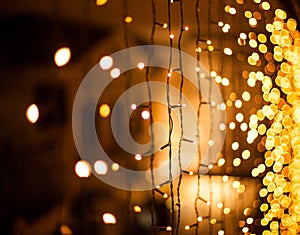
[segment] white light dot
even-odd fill
[[[118,163],[113,163],[111,166],[112,170],[114,171],[118,171],[120,167]]]
[[[132,110],[136,110],[137,106],[136,104],[132,104],[131,107]]]
[[[105,56],[101,58],[99,64],[101,68],[101,69],[106,70],[110,69],[113,65],[113,58],[110,56]]]
[[[110,76],[114,79],[119,77],[120,75],[120,69],[118,68],[113,68],[110,73]]]
[[[229,125],[229,129],[234,130],[236,126],[237,125],[233,122],[230,122]]]
[[[116,217],[111,213],[104,213],[102,217],[103,220],[105,224],[116,224],[117,220],[116,222]]]
[[[213,140],[209,140],[208,144],[210,145],[208,146],[213,146],[214,145],[214,141]]]
[[[95,162],[94,167],[95,172],[100,175],[106,175],[108,170],[107,163],[105,161],[99,160]]]
[[[71,56],[71,52],[70,48],[66,47],[61,47],[63,48],[58,49],[55,54],[54,58],[55,64],[59,67],[61,67],[67,64],[70,60]]]
[[[75,171],[77,175],[81,178],[88,178],[91,174],[91,168],[90,164],[86,161],[85,160],[81,160],[77,162],[75,166]]]
[[[237,142],[233,142],[232,145],[232,150],[238,150],[239,148],[239,143]]]
[[[27,108],[26,113],[26,117],[29,122],[33,124],[36,123],[39,117],[39,111],[38,107],[34,104],[32,104]]]
[[[145,120],[148,120],[150,117],[150,112],[146,110],[145,110],[141,113],[141,117]]]
[[[138,68],[138,69],[142,70],[145,66],[145,64],[141,62],[140,63],[139,62],[137,66]]]
[[[226,129],[226,125],[223,123],[222,122],[219,126],[220,131],[225,131]]]
[[[136,160],[138,161],[142,160],[142,156],[140,154],[136,154],[135,157]]]

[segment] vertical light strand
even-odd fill
[[[208,36],[209,40],[213,40],[211,38],[211,29],[210,25],[212,21],[212,0],[208,0]],[[212,77],[210,77],[209,82],[209,86],[208,101],[211,105],[212,99],[211,101],[212,83]],[[209,72],[213,71],[212,70],[212,52],[208,52],[208,58]],[[213,125],[212,127],[213,122],[212,119],[213,118],[211,115],[210,120],[210,135],[209,133],[210,139],[208,140],[211,140],[212,134]],[[209,176],[209,188],[210,202],[212,199],[211,180],[211,176]],[[209,235],[212,235],[212,225],[213,224],[209,223]],[[213,203],[210,203],[209,208],[209,215],[211,218],[212,204]],[[208,153],[209,158],[210,158],[211,150],[210,152],[211,146],[209,146]],[[212,106],[209,107],[212,108]]]
[[[200,170],[202,157],[201,154],[201,147],[200,142],[201,144],[200,129],[199,127],[200,125],[201,109],[202,103],[201,86],[200,73],[199,69],[197,69],[196,72],[197,77],[198,93],[198,99],[197,118],[197,132],[198,144],[197,149],[198,153],[197,172],[197,190],[196,197],[194,203],[194,207],[196,218],[195,235],[198,235],[199,224],[197,220],[200,215],[198,208],[198,201],[200,197],[200,177],[201,179]],[[197,28],[196,49],[197,67],[200,68],[200,53],[199,49],[200,37],[201,28],[200,27],[199,4],[200,0],[196,0],[195,11],[196,9],[196,20]]]
[[[153,169],[154,169],[154,161],[155,157],[154,148],[154,142],[153,123],[152,100],[151,87],[150,89],[149,78],[150,69],[149,65],[152,57],[152,51],[151,51],[148,59],[148,63],[146,69],[146,75],[145,79],[147,84],[148,95],[149,101],[150,124],[150,130],[152,145],[151,144],[152,153],[150,159],[151,182],[152,186],[152,192],[151,190],[152,198],[150,211],[151,215],[151,224],[152,234],[155,235],[156,231],[155,226],[156,228],[155,221],[155,190],[155,181]],[[154,45],[154,38],[156,26],[156,12],[155,1],[151,0],[152,14],[152,27],[150,41],[150,45]]]
[[[123,3],[123,35],[126,49],[130,47],[129,41],[128,30],[128,26],[125,21],[125,18],[128,14],[128,0],[123,0],[122,5]],[[131,201],[132,195],[131,190],[128,190],[126,194],[125,202],[126,202],[128,217],[129,221],[126,224],[126,228],[127,232],[130,232],[131,228],[131,219],[130,221],[131,215]],[[127,82],[126,83],[126,91],[131,85],[131,76],[130,71],[127,71],[124,75]],[[129,161],[127,161],[126,167],[129,168],[130,168]],[[130,132],[132,129],[132,125],[129,125]],[[129,98],[127,101],[127,106],[129,106]],[[127,58],[129,62],[130,59],[131,58]]]
[[[177,186],[177,201],[178,205],[177,218],[176,235],[180,234],[179,233],[179,229],[181,216],[181,206],[180,193],[180,189],[182,178],[182,170],[181,155],[181,151],[183,135],[183,118],[182,107],[181,105],[179,109],[180,115],[180,136],[178,150],[178,162],[180,171],[179,178]],[[181,76],[180,85],[180,91],[179,104],[182,104],[183,87],[184,83],[184,79],[182,62],[181,43],[183,33],[185,29],[184,28],[183,7],[183,0],[179,0],[180,8],[180,24],[181,22],[180,29],[180,34],[178,40],[178,46],[177,44],[179,54],[180,76]]]
[[[169,176],[170,186],[171,206],[171,221],[170,225],[172,229],[171,234],[174,235],[174,225],[175,221],[174,212],[174,197],[173,186],[172,165],[172,145],[171,141],[173,126],[173,122],[171,114],[172,110],[171,111],[170,94],[170,80],[171,76],[168,76],[170,74],[168,73],[167,78],[166,90],[167,94],[168,111],[169,131],[168,141],[169,151],[169,160],[168,158],[169,164]],[[169,37],[171,34],[171,0],[167,0],[168,2],[168,25]],[[172,54],[173,40],[170,36],[169,41],[170,52],[169,63],[168,71],[169,73],[171,71],[172,61]]]

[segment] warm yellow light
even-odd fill
[[[242,122],[244,119],[244,115],[241,113],[237,113],[236,115],[236,119],[238,122]]]
[[[223,203],[221,202],[220,201],[217,205],[217,206],[220,210],[223,206]]]
[[[231,49],[227,47],[225,48],[224,49],[224,54],[227,55],[232,55],[233,53]]]
[[[220,158],[218,161],[218,167],[220,167],[224,165],[225,163],[225,159],[224,158]]]
[[[255,18],[251,17],[250,19],[249,17],[249,25],[252,27],[256,27],[258,22],[257,21]]]
[[[252,12],[248,11],[245,11],[244,14],[246,18],[251,18],[252,16]]]
[[[115,215],[114,215],[111,213],[104,213],[102,216],[103,222],[106,224],[116,224],[117,222]]]
[[[269,3],[269,2],[264,1],[261,5],[263,10],[270,10],[270,6],[271,7]]]
[[[39,110],[36,104],[32,104],[27,108],[26,113],[26,117],[29,122],[33,124],[36,123],[39,117]]]
[[[242,153],[242,158],[245,160],[249,159],[251,155],[249,150],[244,150]]]
[[[219,230],[218,233],[218,235],[225,235],[225,234],[224,230]]]
[[[71,56],[71,52],[70,48],[66,47],[61,47],[63,48],[58,49],[55,54],[54,56],[54,60],[55,64],[59,67],[65,66],[70,60]]]
[[[245,33],[240,33],[240,38],[246,40],[247,38],[247,34]]]
[[[106,162],[101,160],[97,160],[94,164],[94,169],[97,174],[102,175],[106,175],[108,170],[108,167]]]
[[[230,7],[229,12],[231,15],[235,15],[237,12],[235,8],[234,7]]]
[[[233,142],[231,148],[232,146],[232,150],[238,150],[239,146],[239,143],[237,142]]]
[[[224,182],[228,182],[229,178],[227,175],[224,175],[222,178],[223,183]]]
[[[211,224],[216,224],[217,220],[214,218],[213,217],[210,221]]]
[[[101,6],[105,5],[108,1],[109,0],[96,0],[96,4],[97,6]]]
[[[240,186],[240,182],[239,181],[235,181],[232,183],[232,187],[235,189],[236,189]]]
[[[229,124],[229,128],[230,130],[234,130],[236,126],[236,125],[234,122],[230,122]]]
[[[131,16],[127,16],[124,18],[124,22],[127,23],[132,23],[133,19],[133,17]]]
[[[121,73],[119,68],[113,68],[110,72],[110,76],[114,79],[119,77]]]
[[[75,171],[78,177],[83,178],[88,178],[91,174],[91,168],[90,164],[86,161],[85,160],[81,160],[77,162],[75,166]]]
[[[233,161],[233,166],[238,167],[241,163],[241,159],[239,158],[235,158]]]
[[[135,204],[134,208],[133,208],[135,213],[141,213],[142,212],[142,208],[140,206],[136,205]]]
[[[223,211],[224,214],[227,215],[231,212],[231,209],[229,208],[224,208]]]
[[[120,167],[118,163],[113,163],[111,166],[112,170],[114,171],[118,171]]]
[[[99,109],[99,113],[101,117],[105,118],[109,116],[110,114],[110,109],[109,105],[105,104],[102,104]]]
[[[190,226],[188,225],[186,225],[185,228],[185,230],[190,230]]]

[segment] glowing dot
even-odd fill
[[[236,119],[238,122],[242,122],[244,119],[244,115],[242,113],[238,113],[237,115],[236,113]]]
[[[218,167],[220,167],[224,165],[225,163],[225,159],[224,158],[220,158],[218,161]]]
[[[232,183],[232,187],[235,189],[236,189],[240,186],[240,182],[239,181],[235,181]]]
[[[141,70],[145,67],[145,64],[141,62],[139,64],[138,62],[137,68]]]
[[[114,171],[118,171],[120,167],[118,163],[113,163],[111,166],[112,170]]]
[[[239,143],[237,142],[233,142],[231,148],[232,146],[232,150],[238,150],[239,148]]]
[[[133,17],[131,16],[127,16],[124,18],[124,22],[127,23],[131,23],[133,21]]]
[[[224,208],[223,211],[224,214],[227,215],[229,214],[231,210],[229,209],[231,208]]]
[[[108,170],[107,167],[107,163],[105,161],[99,160],[95,162],[94,167],[96,173],[100,175],[106,175]]]
[[[223,86],[229,86],[230,83],[228,78],[223,78],[221,83],[222,83]]]
[[[213,140],[209,140],[208,143],[209,146],[213,146],[214,145],[214,141]]]
[[[96,5],[98,6],[102,6],[108,2],[108,0],[96,0]]]
[[[168,198],[168,194],[164,193],[163,198],[166,198],[164,199]]]
[[[227,47],[225,48],[224,49],[224,54],[228,55],[232,55],[233,53],[231,49]]]
[[[115,216],[111,213],[104,213],[102,217],[104,223],[107,224],[116,224],[117,221]]]
[[[218,235],[224,235],[225,234],[224,230],[219,230],[218,233]]]
[[[183,29],[186,31],[190,30],[189,29],[189,27],[187,26]]]
[[[61,67],[67,64],[70,60],[71,56],[71,52],[70,48],[66,47],[61,47],[63,48],[58,49],[55,54],[54,56],[54,60],[55,64],[59,67]]]
[[[242,158],[245,160],[249,159],[251,154],[250,155],[250,151],[248,150],[244,150],[242,153]]]
[[[244,14],[246,18],[251,18],[252,17],[252,13],[249,11],[245,11]]]
[[[26,117],[29,122],[33,124],[36,123],[39,117],[39,111],[38,107],[34,104],[32,104],[27,108],[26,113]]]
[[[255,221],[254,220],[252,217],[248,217],[250,218],[247,218],[246,223],[250,225],[251,224]]]
[[[222,178],[223,183],[224,182],[228,182],[229,178],[227,175],[224,175]]]
[[[235,158],[233,161],[233,166],[237,167],[238,166],[241,164],[241,159],[239,158]]]
[[[105,56],[101,58],[99,64],[101,68],[101,69],[106,70],[110,69],[112,67],[113,63],[113,58],[110,56]]]
[[[247,123],[243,123],[240,125],[240,129],[243,131],[245,131],[249,128],[248,127]]]
[[[173,39],[174,39],[174,34],[170,34],[170,38]]]
[[[78,177],[79,176],[81,178],[88,178],[91,174],[91,168],[90,164],[86,161],[85,160],[81,160],[77,162],[75,166],[75,171]]]
[[[133,208],[135,213],[141,213],[142,212],[142,208],[140,206],[136,205],[137,206],[133,206],[135,207]]]
[[[217,205],[217,206],[220,210],[223,206],[223,203],[221,202],[220,201]]]
[[[240,38],[246,40],[247,38],[247,34],[245,33],[240,33]]]
[[[251,97],[250,93],[248,91],[244,91],[242,94],[242,96],[243,100],[247,102],[250,101]]]
[[[223,27],[224,25],[225,24],[221,21],[219,21],[218,24],[219,27]]]
[[[249,230],[249,228],[247,227],[243,227],[242,230],[243,233],[247,233]]]
[[[72,235],[73,233],[71,229],[68,225],[63,224],[63,225],[60,226],[60,233],[63,235]]]
[[[219,126],[219,130],[221,131],[225,131],[226,129],[226,125],[223,123],[222,122]]]
[[[188,226],[187,224],[185,227],[185,230],[189,230],[190,228],[189,224]]]
[[[241,108],[242,106],[242,101],[238,99],[238,100],[235,101],[235,107],[237,108]]]
[[[200,215],[197,219],[198,223],[199,222],[203,221],[203,219]]]
[[[110,72],[110,76],[114,79],[119,77],[120,75],[120,69],[118,68],[113,68]]]
[[[249,24],[252,28],[253,27],[257,26],[257,20],[256,19],[251,17],[249,20]]]
[[[145,120],[148,120],[150,117],[150,112],[146,110],[145,110],[141,113],[141,117]]]
[[[263,2],[261,6],[262,6],[263,10],[270,10],[270,6],[271,7],[269,3],[270,2],[265,2],[267,1]]]
[[[162,26],[165,30],[168,26],[168,24],[167,23],[163,23],[163,26]]]
[[[138,161],[142,160],[142,156],[140,154],[136,154],[135,157],[136,160]]]
[[[231,15],[235,15],[237,12],[235,8],[234,7],[230,7],[229,12]]]
[[[133,104],[130,106],[132,110],[136,110],[137,106],[136,104]]]
[[[229,129],[234,130],[236,126],[237,125],[233,122],[230,122],[229,127]]]
[[[109,105],[105,104],[102,104],[99,109],[99,113],[101,117],[105,118],[109,116],[110,114],[110,109]]]

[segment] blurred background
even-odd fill
[[[88,164],[81,161],[74,143],[72,132],[72,108],[77,89],[88,71],[105,56],[131,46],[151,44],[151,32],[153,24],[152,3],[156,5],[156,20],[154,44],[169,46],[170,37],[167,23],[171,22],[175,49],[180,32],[180,1],[171,2],[171,20],[168,16],[168,1],[106,0],[61,0],[27,1],[13,0],[3,2],[0,11],[0,21],[1,35],[0,39],[1,115],[0,144],[1,162],[0,167],[1,181],[0,234],[37,234],[41,235],[60,234],[151,234],[151,215],[155,221],[157,234],[168,234],[170,223],[170,190],[166,184],[157,191],[154,203],[151,191],[133,192],[118,189],[104,183],[92,174]],[[264,26],[274,18],[274,10],[280,7],[299,22],[300,4],[298,0],[269,1],[270,9],[259,0],[199,0],[199,25],[196,18],[196,1],[185,0],[183,4],[184,23],[188,28],[182,37],[181,49],[196,58],[197,53],[201,54],[200,62],[209,71],[221,90],[226,107],[227,120],[221,128],[226,132],[225,143],[216,163],[212,163],[207,174],[201,180],[200,194],[203,199],[199,206],[202,222],[198,229],[203,234],[242,234],[261,233],[259,206],[261,202],[258,194],[264,170],[253,175],[253,168],[258,168],[263,161],[263,138],[246,139],[250,115],[256,112],[263,104],[260,85],[248,79],[250,71],[262,71],[272,77],[275,73],[277,64],[268,57],[267,51],[272,51],[271,43],[259,39],[260,34],[270,37]],[[127,153],[118,146],[110,129],[110,111],[119,96],[129,87],[145,80],[145,72],[137,68],[115,79],[99,98],[98,107],[103,109],[95,113],[98,138],[107,153],[116,164],[112,166],[101,165],[99,170],[117,170],[119,166],[128,167],[137,170],[148,170],[150,165],[149,156],[140,159]],[[194,201],[197,194],[197,176],[188,174],[182,178],[181,193],[182,204],[180,234],[194,234],[193,225],[195,221]],[[137,142],[143,143],[148,141],[149,119],[139,116],[146,108],[138,107],[131,116],[130,122],[132,135]],[[209,143],[209,109],[204,105],[200,124],[203,142]],[[167,108],[156,105],[153,111],[154,118],[167,125],[168,121]],[[186,83],[184,91],[196,110],[198,99],[197,90]],[[165,82],[168,71],[161,69],[152,69],[149,80]],[[154,164],[158,166],[168,159],[165,151]],[[253,41],[266,46],[267,52],[252,45]],[[180,76],[173,78],[172,84],[178,89],[180,80]],[[196,48],[197,26],[200,27],[200,43]],[[193,172],[198,171],[195,162],[186,170]],[[257,60],[252,52],[259,52],[260,56]],[[231,49],[226,54],[225,48]]]

